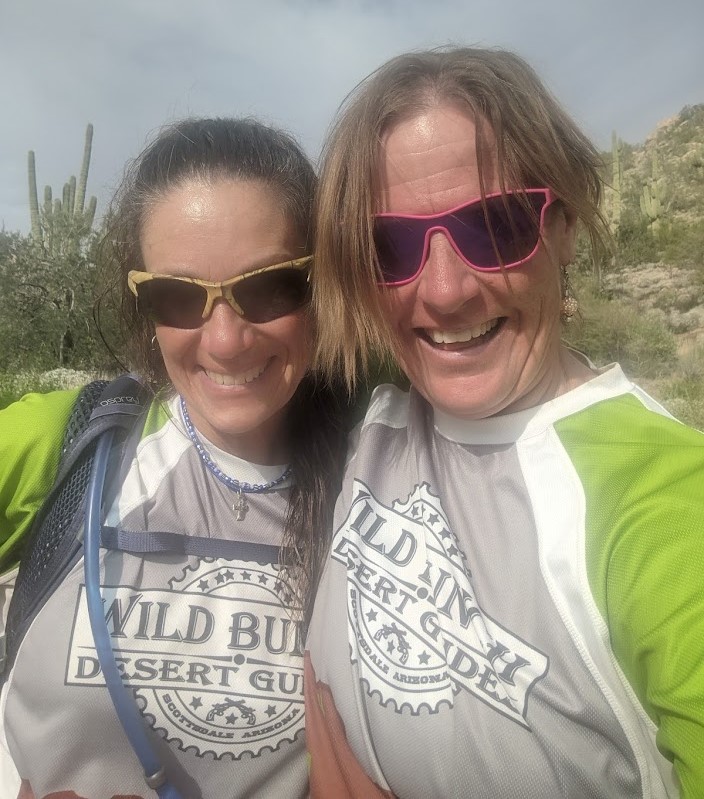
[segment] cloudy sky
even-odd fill
[[[0,62],[3,112],[0,127],[0,228],[27,232],[29,225],[27,190],[27,150],[35,150],[40,198],[45,184],[51,184],[56,195],[70,175],[79,171],[86,123],[93,122],[95,129],[88,193],[97,195],[99,213],[103,211],[127,160],[135,156],[160,124],[189,115],[253,115],[295,132],[313,159],[317,156],[328,125],[343,97],[361,78],[390,57],[404,51],[451,43],[502,46],[525,56],[600,147],[608,148],[612,128],[630,143],[642,142],[660,121],[677,113],[684,105],[704,102],[704,0],[264,0],[18,0],[0,0]]]

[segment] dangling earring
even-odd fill
[[[156,333],[151,339],[150,343],[150,347],[152,351],[156,351],[158,348],[157,335],[156,337]]]
[[[577,300],[572,293],[571,285],[567,269],[563,266],[561,269],[562,299],[560,316],[562,322],[570,323],[579,310],[579,305]]]

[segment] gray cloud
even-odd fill
[[[0,34],[0,67],[4,76],[4,124],[0,129],[0,226],[28,231],[26,160],[28,149],[36,150],[38,184],[51,184],[56,193],[79,165],[86,122],[94,122],[95,133],[89,192],[97,195],[103,211],[126,160],[138,154],[148,136],[164,122],[190,115],[255,115],[296,133],[312,157],[317,156],[328,125],[342,98],[365,75],[395,53],[452,42],[509,47],[527,58],[595,141],[606,148],[612,127],[628,142],[642,141],[661,119],[677,113],[684,104],[704,102],[704,49],[701,45],[704,5],[700,0],[672,0],[668,4],[639,0],[595,0],[570,4],[556,0],[375,0],[273,0],[254,4],[231,0],[124,0],[113,4],[65,0],[60,3],[17,2],[4,4]]]

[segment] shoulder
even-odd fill
[[[0,570],[14,565],[18,545],[53,484],[60,459],[61,446],[68,421],[80,390],[54,392],[47,394],[29,394],[0,412]]]
[[[359,427],[363,429],[378,424],[394,428],[398,428],[407,426],[412,409],[411,394],[391,384],[383,384],[376,387],[373,392],[365,415]]]
[[[677,421],[645,393],[634,387],[633,391],[598,402],[556,423],[555,428],[578,471],[589,476],[590,482],[613,482],[615,475],[619,475],[624,484],[623,488],[630,492],[652,491],[658,485],[663,493],[660,498],[677,492],[677,486],[694,482],[700,486],[704,484],[704,434]]]
[[[598,530],[603,545],[610,541],[609,552],[625,537],[632,541],[633,549],[647,555],[649,547],[665,536],[670,536],[680,530],[696,530],[699,544],[704,541],[704,434],[677,421],[642,391],[636,387],[631,391],[595,403],[557,422],[555,429],[582,483],[594,534]]]
[[[348,437],[348,461],[362,449],[372,449],[388,439],[389,435],[394,436],[396,432],[404,430],[409,426],[413,405],[410,394],[391,384],[382,384],[373,389],[364,417],[353,429]]]
[[[375,423],[387,424],[393,426],[407,421],[410,399],[410,394],[391,384],[383,384],[376,387],[373,392],[363,421],[363,425]]]
[[[4,469],[12,465],[13,453],[17,457],[30,454],[39,460],[49,453],[54,454],[58,463],[58,453],[71,412],[79,393],[79,389],[67,391],[58,391],[45,394],[34,393],[26,395],[0,412],[0,451],[3,456],[0,460]]]

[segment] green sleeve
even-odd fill
[[[682,799],[704,798],[704,435],[643,408],[635,397],[626,396],[564,421],[558,431],[581,477],[586,497],[586,555],[589,582],[598,607],[608,625],[612,649],[624,673],[646,712],[659,728],[655,739],[661,752],[673,763],[680,782]]]
[[[0,412],[0,573],[13,568],[18,562],[22,541],[29,529],[35,514],[52,486],[58,469],[60,450],[68,420],[79,390],[38,394],[29,394]]]

